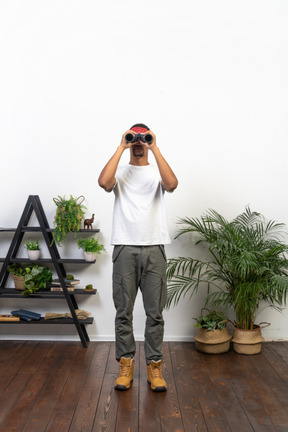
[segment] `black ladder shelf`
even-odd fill
[[[30,195],[25,206],[17,228],[0,228],[0,232],[15,232],[10,245],[9,249],[5,258],[0,258],[3,263],[0,273],[0,298],[25,298],[17,289],[5,288],[9,274],[8,267],[10,263],[31,261],[27,258],[16,258],[20,246],[25,232],[42,232],[46,244],[51,257],[48,259],[41,259],[34,261],[40,264],[49,263],[53,264],[63,291],[60,292],[40,291],[26,298],[27,299],[41,298],[58,299],[65,298],[71,313],[73,319],[65,318],[46,320],[42,317],[40,321],[1,322],[7,324],[17,324],[22,323],[29,324],[74,324],[76,328],[83,346],[86,348],[89,341],[89,337],[86,330],[85,325],[93,323],[93,318],[88,317],[84,320],[79,320],[75,311],[78,307],[75,295],[92,295],[82,289],[77,289],[74,291],[68,291],[65,281],[66,273],[64,266],[65,263],[80,263],[91,264],[95,262],[89,262],[79,259],[61,259],[55,242],[52,243],[53,237],[53,231],[50,227],[38,195]],[[34,211],[40,225],[35,227],[28,226],[33,212]],[[80,232],[99,232],[99,229],[87,230],[81,229]],[[92,294],[96,293],[95,289]]]

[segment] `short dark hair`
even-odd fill
[[[131,129],[134,127],[138,127],[147,128],[145,129],[150,130],[148,126],[142,123],[136,123],[138,124],[133,124],[135,125],[131,126],[130,130]]]

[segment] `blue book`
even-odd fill
[[[40,320],[41,316],[41,314],[26,310],[22,309],[18,309],[20,310],[11,311],[11,314],[19,317],[24,320],[28,321],[33,320]]]

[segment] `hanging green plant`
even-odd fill
[[[63,243],[66,239],[68,232],[78,232],[81,227],[81,222],[84,217],[85,211],[87,208],[82,204],[85,198],[81,196],[77,198],[73,198],[70,194],[70,199],[67,200],[65,197],[58,196],[58,198],[54,198],[54,201],[57,207],[55,216],[53,224],[54,226],[53,238],[52,245],[54,240],[58,246],[62,246]]]

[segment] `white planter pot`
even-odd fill
[[[27,250],[27,253],[30,260],[35,260],[39,259],[40,255],[40,250]]]
[[[83,254],[84,252],[84,257],[85,261],[89,261],[89,262],[97,260],[96,259],[97,253],[85,252],[84,250]]]

